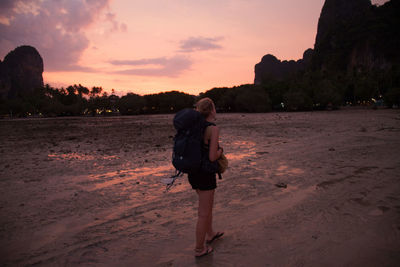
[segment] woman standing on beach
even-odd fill
[[[199,201],[198,210],[198,216],[196,228],[196,241],[195,256],[200,257],[211,253],[213,250],[210,244],[224,234],[223,232],[214,232],[212,225],[212,215],[215,187],[216,189],[216,173],[212,174],[201,172],[188,174],[189,181],[193,189],[197,192]],[[208,152],[209,160],[213,162],[220,158],[223,151],[222,147],[219,146],[219,128],[215,125],[216,115],[216,110],[213,101],[209,98],[203,98],[196,103],[196,110],[200,112],[204,117],[209,126],[205,129],[203,142],[204,150]]]

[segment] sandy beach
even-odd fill
[[[231,165],[218,183],[214,211],[215,230],[225,231],[224,237],[214,243],[214,253],[200,259],[194,259],[194,234],[197,212],[197,196],[183,176],[168,193],[160,180],[173,174],[171,155],[174,131],[172,124],[173,115],[158,115],[115,117],[83,117],[0,120],[0,266],[38,265],[43,266],[321,266],[400,266],[400,110],[343,109],[338,111],[250,114],[218,114],[222,144]],[[286,188],[276,186],[277,182],[287,184]]]

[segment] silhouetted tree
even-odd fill
[[[173,113],[178,111],[184,108],[188,108],[193,107],[195,97],[191,95],[176,91],[172,91],[168,92],[162,92],[164,93],[145,95],[144,97],[146,104],[144,109],[145,113]]]
[[[202,99],[200,98],[208,97],[211,99],[212,99],[216,106],[216,109],[219,111],[225,111],[223,100],[224,97],[227,92],[228,88],[226,87],[223,87],[219,88],[214,88],[207,91],[203,93],[200,93],[197,99]]]
[[[385,101],[389,107],[397,106],[398,108],[400,105],[400,87],[391,87],[387,92],[384,97]]]
[[[262,86],[250,85],[243,85],[236,88],[236,95],[234,105],[236,111],[241,112],[266,112],[271,110],[271,102],[267,92]]]
[[[100,95],[100,94],[103,90],[102,87],[92,87],[92,89],[90,91],[90,96],[93,97]]]
[[[121,97],[118,103],[118,107],[121,114],[124,115],[133,115],[140,114],[144,112],[144,108],[146,103],[144,97],[141,96],[133,93],[129,93],[126,95]]]

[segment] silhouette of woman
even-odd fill
[[[216,174],[205,173],[200,171],[200,172],[188,174],[188,179],[193,189],[197,192],[199,201],[198,204],[198,216],[196,228],[196,239],[195,256],[200,257],[211,253],[214,249],[209,245],[224,234],[223,232],[214,232],[212,225],[212,216],[214,196],[216,185]],[[209,125],[205,130],[203,144],[204,151],[208,151],[210,161],[215,161],[220,157],[223,152],[223,148],[219,146],[219,128],[214,123],[216,119],[216,110],[213,101],[209,98],[203,98],[196,103],[196,110],[202,114]]]

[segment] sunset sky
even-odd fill
[[[56,87],[66,86],[79,83],[87,87],[101,86],[109,93],[113,88],[119,96],[130,92],[144,94],[175,90],[196,94],[215,87],[232,86],[254,82],[254,65],[260,61],[263,55],[270,53],[282,60],[299,59],[307,48],[313,48],[317,29],[318,20],[324,0],[140,0],[0,0],[0,59],[19,45],[31,45],[37,48],[44,61],[44,82]],[[387,1],[373,1],[373,3],[382,3]]]

